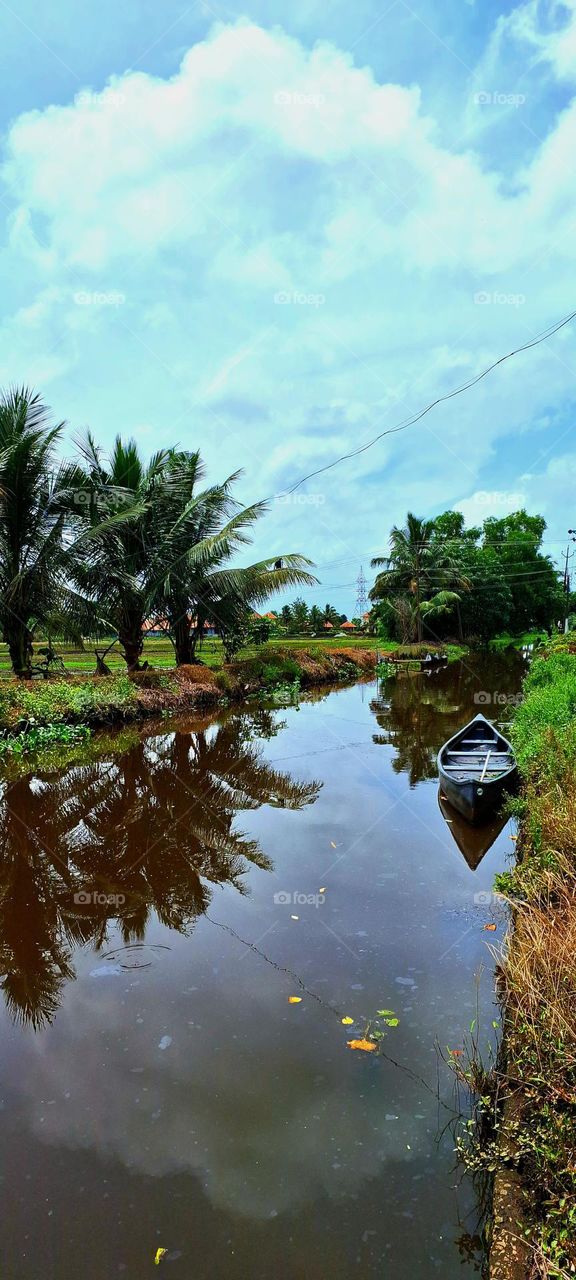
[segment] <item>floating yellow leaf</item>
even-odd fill
[[[296,1004],[302,1002],[302,998],[297,996],[289,996],[287,1001],[291,1004]]]
[[[341,1019],[343,1025],[352,1025],[354,1021],[353,1017],[347,1016],[346,1016]]]
[[[318,892],[320,893],[318,894],[324,894],[326,891],[326,887],[321,887]]]
[[[337,844],[335,842],[331,841],[330,843],[332,848],[337,848]]]
[[[494,923],[489,923],[483,926],[485,932],[486,931],[494,931],[497,929],[497,925]]]
[[[156,1265],[159,1265],[163,1258],[167,1253],[167,1248],[158,1248],[156,1252],[154,1261]]]
[[[347,1042],[348,1047],[354,1050],[360,1050],[366,1052],[372,1052],[376,1050],[378,1046],[372,1041],[365,1039],[354,1039]]]

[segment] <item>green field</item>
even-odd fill
[[[389,651],[397,646],[392,642],[385,642],[369,636],[338,637],[338,639],[305,637],[291,638],[277,638],[262,646],[249,646],[241,650],[236,658],[243,659],[265,654],[268,649],[282,648],[307,649],[335,649],[344,648],[385,649]],[[52,643],[63,663],[65,670],[71,674],[94,673],[96,665],[94,646],[87,642],[83,651],[63,643]],[[155,668],[174,668],[174,649],[168,638],[149,638],[144,645],[143,660],[147,660]],[[218,638],[206,639],[197,654],[201,661],[213,668],[221,667],[225,661],[222,643]],[[13,678],[6,644],[0,644],[0,680]],[[126,667],[118,647],[107,655],[105,661],[112,671],[125,671]],[[46,641],[40,640],[34,647],[34,662],[40,662],[43,658],[39,651],[46,646]],[[103,651],[109,641],[101,640],[97,645],[99,652]],[[53,674],[58,676],[59,672],[55,667]]]

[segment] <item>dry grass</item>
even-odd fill
[[[549,1065],[549,1042],[554,1046],[554,1068],[558,1069],[557,1047],[562,1044],[562,1066],[569,1075],[576,1070],[576,863],[572,858],[558,854],[554,867],[540,872],[540,890],[537,897],[515,905],[513,938],[503,968],[509,1025],[520,1029],[523,1047],[539,1064],[539,1073],[543,1078]],[[550,1078],[547,1082],[553,1097],[561,1086]],[[576,1105],[576,1094],[570,1086],[568,1093]]]
[[[507,894],[513,909],[513,926],[500,970],[505,1012],[505,1060],[496,1085],[499,1091],[514,1099],[522,1119],[518,1125],[501,1124],[501,1137],[515,1145],[517,1165],[531,1200],[531,1278],[576,1276],[576,729],[574,718],[576,683],[576,655],[565,653],[535,662],[526,685],[526,699],[518,711],[513,732],[524,783],[518,810],[521,821],[518,863],[514,871],[497,878],[497,887]]]

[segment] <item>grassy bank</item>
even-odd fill
[[[576,1275],[576,654],[570,651],[570,638],[534,662],[525,684],[525,699],[516,712],[512,734],[523,782],[521,798],[514,804],[520,820],[517,866],[497,879],[496,886],[512,903],[512,930],[499,973],[504,1011],[504,1043],[498,1067],[485,1082],[482,1110],[491,1117],[492,1141],[483,1145],[488,1164],[497,1174],[494,1216],[496,1227],[492,1251],[492,1276],[563,1277]],[[513,1211],[499,1197],[503,1169],[508,1174],[514,1170],[521,1198],[512,1197]],[[529,1246],[526,1255],[516,1247],[522,1237]],[[527,1258],[516,1271],[512,1264],[514,1256]]]
[[[339,638],[315,637],[291,637],[272,640],[263,646],[247,645],[238,652],[238,660],[247,660],[260,656],[264,651],[308,649],[322,651],[356,648],[393,650],[398,647],[394,641],[383,641],[371,636],[353,635]],[[96,670],[96,660],[94,647],[87,641],[83,649],[68,643],[57,642],[55,646],[64,672],[74,675],[92,675]],[[144,642],[143,659],[156,669],[174,670],[175,663],[174,648],[168,637],[147,637]],[[197,654],[202,663],[214,669],[220,669],[226,661],[222,641],[216,637],[208,637]],[[106,663],[113,673],[124,674],[127,667],[117,646],[106,655]],[[14,679],[6,645],[0,641],[0,682]],[[34,663],[41,663],[47,641],[39,640],[34,645]],[[103,639],[97,645],[99,651],[105,650],[110,641]]]
[[[100,677],[79,675],[42,681],[6,681],[0,688],[0,753],[38,749],[58,742],[69,743],[73,727],[98,727],[196,707],[213,706],[226,701],[238,701],[257,694],[292,693],[315,684],[356,679],[374,672],[376,659],[375,649],[356,647],[294,648],[263,646],[257,655],[215,669],[203,665],[185,666],[167,671],[150,669],[130,676],[122,674]]]

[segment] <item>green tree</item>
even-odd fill
[[[308,607],[303,599],[297,598],[293,603],[291,608],[292,622],[292,628],[296,634],[303,634],[308,630],[309,622],[309,618]]]
[[[382,568],[369,595],[375,603],[386,599],[395,608],[403,639],[416,639],[420,642],[423,636],[423,619],[426,614],[430,617],[454,609],[459,599],[454,587],[467,587],[451,537],[436,529],[434,520],[421,520],[409,511],[405,527],[394,526],[390,535],[390,551],[388,555],[373,558],[372,567]]]
[[[50,411],[41,398],[25,387],[4,393],[0,399],[0,618],[3,638],[8,647],[13,670],[18,677],[28,677],[31,672],[34,630],[39,626],[49,627],[51,617],[58,613],[71,619],[76,601],[67,579],[76,546],[74,531],[74,500],[79,480],[79,468],[65,463],[56,465],[55,454],[64,423],[52,424]]]
[[[323,624],[328,623],[335,627],[340,626],[341,616],[338,610],[331,604],[327,603],[322,612]]]
[[[507,583],[511,597],[510,628],[515,635],[532,628],[547,628],[563,616],[564,602],[557,571],[550,558],[542,553],[541,547],[546,525],[543,517],[530,515],[523,509],[501,518],[491,517],[485,520],[483,528],[483,548],[492,553],[501,575]]]
[[[310,629],[313,634],[317,634],[321,632],[323,627],[323,617],[322,612],[318,606],[314,605],[310,608],[308,621]]]
[[[174,645],[178,664],[195,662],[197,644],[203,639],[205,622],[211,621],[231,650],[247,630],[250,612],[276,591],[291,585],[316,581],[305,566],[311,563],[299,555],[272,557],[249,566],[234,568],[228,562],[249,539],[252,527],[265,510],[265,503],[242,508],[231,492],[237,473],[221,483],[202,490],[203,467],[198,452],[160,451],[146,465],[139,456],[136,444],[117,438],[109,467],[103,465],[100,453],[90,436],[83,448],[86,485],[95,502],[85,507],[91,522],[98,519],[102,510],[121,513],[121,523],[109,529],[90,547],[78,574],[78,581],[105,614],[118,636],[128,668],[137,671],[143,647],[143,625],[147,616],[165,617]]]
[[[98,526],[104,514],[120,517],[120,523],[108,526],[99,538],[88,543],[75,570],[76,584],[87,594],[112,630],[117,634],[128,669],[138,670],[144,641],[143,630],[146,617],[154,612],[158,554],[161,548],[167,558],[173,553],[170,537],[172,532],[163,501],[169,450],[158,451],[146,465],[139,455],[136,443],[116,438],[109,464],[104,464],[103,455],[89,433],[80,447],[84,464],[83,492],[87,497],[82,509],[90,529]]]

